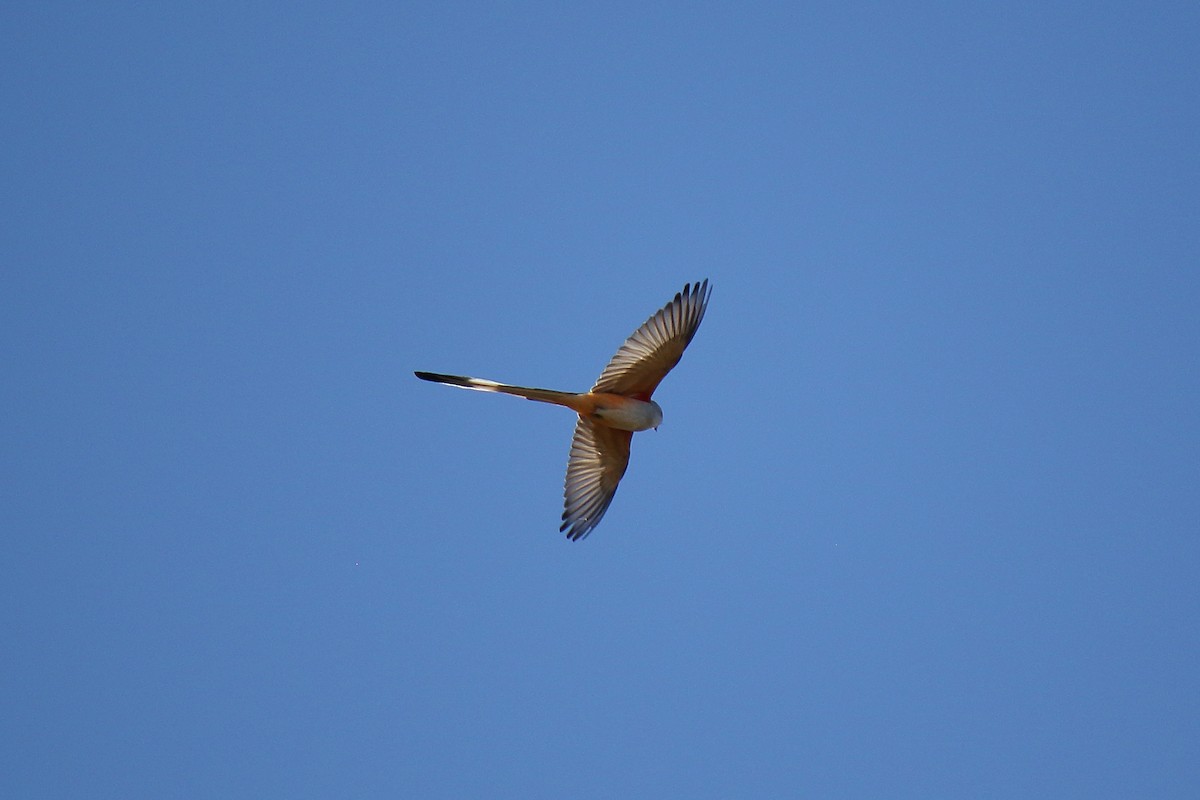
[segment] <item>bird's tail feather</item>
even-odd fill
[[[423,380],[450,385],[472,390],[501,393],[517,396],[536,401],[571,406],[570,400],[576,397],[575,393],[536,388],[507,385],[488,380],[463,376],[458,376],[416,371],[414,375]]]

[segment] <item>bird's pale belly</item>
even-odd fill
[[[657,427],[662,421],[662,410],[654,401],[643,401],[619,395],[593,394],[594,406],[589,416],[609,427],[630,431],[641,431]]]

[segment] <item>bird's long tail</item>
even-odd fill
[[[545,389],[507,385],[488,380],[463,376],[458,376],[416,371],[415,376],[423,380],[450,385],[473,390],[508,394],[536,401],[556,404],[574,408],[578,394]]]

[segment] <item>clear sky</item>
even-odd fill
[[[1200,786],[1200,7],[1193,3],[8,3],[0,13],[0,358],[0,599],[0,795],[16,798],[883,798],[1197,798]],[[625,337],[690,280],[714,285],[707,318],[680,365],[658,390],[665,424],[634,438],[632,464],[604,523],[575,544],[557,533],[572,415],[563,409],[418,382],[414,368],[584,391]]]

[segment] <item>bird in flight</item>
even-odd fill
[[[589,392],[576,393],[507,385],[484,379],[416,371],[419,379],[480,391],[503,393],[535,401],[561,405],[576,411],[578,417],[570,450],[564,490],[564,508],[560,529],[572,540],[582,539],[595,528],[609,507],[628,464],[633,432],[656,428],[662,422],[662,410],[650,397],[661,381],[678,362],[700,325],[711,293],[707,279],[697,284],[686,284],[681,292],[637,329],[616,352]]]

